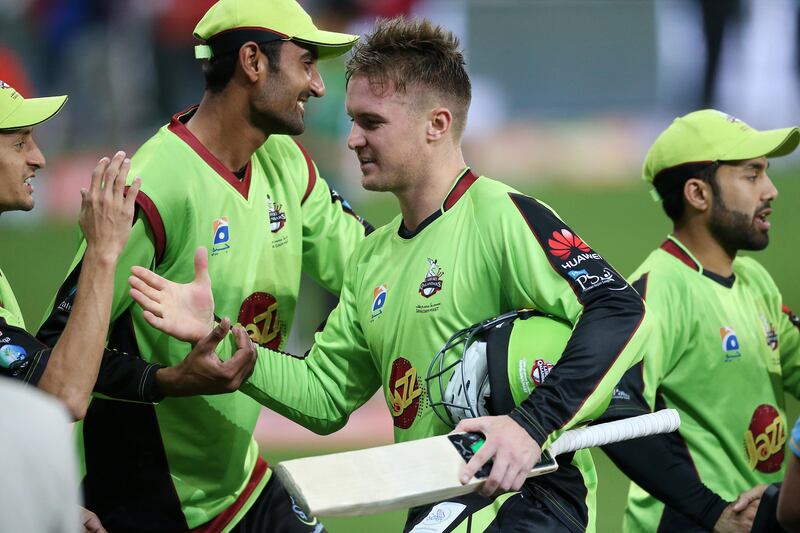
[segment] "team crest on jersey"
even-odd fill
[[[774,406],[767,404],[757,406],[752,416],[750,424],[744,435],[744,443],[750,469],[765,473],[771,473],[776,472],[780,469],[784,459],[784,449],[786,441],[786,426],[780,414]]]
[[[403,429],[408,429],[414,421],[419,411],[420,399],[423,392],[416,370],[406,358],[399,357],[392,363],[388,385],[388,402],[393,419],[394,426]]]
[[[213,243],[211,256],[214,256],[231,248],[230,241],[230,230],[228,217],[223,216],[213,222]]]
[[[276,203],[271,199],[270,195],[267,195],[267,203],[269,219],[269,228],[272,233],[277,233],[285,226],[286,220],[286,215],[282,208],[282,204]]]
[[[274,350],[279,350],[282,338],[281,329],[281,324],[278,313],[278,304],[276,299],[273,295],[263,292],[256,292],[245,299],[241,305],[238,317],[238,322],[247,332],[252,340],[261,346]]]
[[[387,284],[384,283],[374,288],[371,312],[371,322],[382,314],[382,310],[386,302],[388,290]]]
[[[536,386],[540,386],[552,370],[554,365],[542,359],[536,359],[533,363],[530,375],[531,379]]]
[[[767,345],[774,351],[778,349],[778,337],[773,324],[768,321],[767,317],[761,313],[760,318],[765,335]]]
[[[442,278],[444,272],[440,268],[436,259],[428,258],[429,268],[422,283],[420,284],[419,293],[426,298],[429,298],[441,290],[443,285]]]

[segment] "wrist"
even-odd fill
[[[107,247],[89,242],[87,245],[85,256],[85,261],[89,262],[90,261],[104,267],[115,268],[120,255],[120,251],[115,251]]]
[[[155,378],[156,387],[163,397],[175,396],[180,396],[180,389],[179,385],[180,381],[180,364],[179,365],[161,368],[156,371]]]

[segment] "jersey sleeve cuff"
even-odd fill
[[[517,406],[509,415],[511,419],[518,423],[531,437],[541,448],[545,442],[549,434],[543,426],[528,413],[523,409]]]

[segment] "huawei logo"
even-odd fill
[[[574,249],[586,253],[591,249],[576,235],[567,229],[562,230],[553,232],[552,237],[548,241],[549,250],[551,254],[563,260],[568,259],[572,254]]]

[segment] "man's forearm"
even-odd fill
[[[89,397],[96,381],[106,339],[112,300],[116,259],[99,253],[90,245],[84,257],[76,295],[69,319],[60,338],[53,348],[49,362],[38,384],[40,388],[61,399],[75,418],[79,419],[84,416]]]

